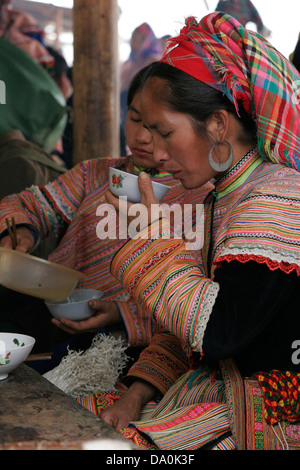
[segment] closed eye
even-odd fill
[[[131,121],[135,123],[137,123],[141,122],[141,119],[130,117]]]

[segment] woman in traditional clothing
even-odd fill
[[[110,273],[110,263],[113,255],[122,244],[122,240],[118,236],[118,225],[112,233],[107,232],[107,238],[100,241],[102,249],[99,253],[99,241],[96,230],[101,217],[97,213],[97,208],[103,205],[102,215],[106,206],[105,193],[109,186],[108,169],[111,166],[136,174],[143,170],[151,173],[153,180],[171,186],[163,202],[171,205],[175,202],[179,204],[192,203],[203,197],[210,189],[209,185],[199,190],[187,191],[153,160],[151,134],[143,127],[140,116],[140,90],[145,70],[141,70],[132,81],[128,96],[128,105],[129,109],[126,125],[126,131],[132,154],[124,158],[97,158],[83,161],[54,181],[43,187],[33,186],[17,194],[10,195],[0,202],[0,220],[1,246],[12,248],[11,241],[6,228],[6,218],[15,217],[18,241],[17,251],[33,252],[40,239],[46,239],[51,234],[56,236],[58,244],[49,257],[49,260],[80,271],[87,276],[78,283],[77,288],[101,289],[104,301],[91,300],[91,306],[95,312],[94,316],[84,322],[73,322],[66,319],[59,321],[53,319],[42,300],[21,294],[2,288],[0,299],[0,320],[2,329],[9,323],[19,330],[36,338],[36,351],[50,350],[60,342],[70,338],[69,334],[78,334],[98,331],[103,328],[118,324],[125,330],[128,344],[132,346],[143,346],[148,345],[153,332],[151,318],[130,299],[123,287]]]
[[[150,312],[159,325],[180,338],[190,362],[190,370],[173,385],[150,414],[132,425],[160,449],[195,449],[199,448],[258,449],[298,447],[300,432],[299,392],[300,388],[299,333],[300,252],[299,247],[300,219],[300,123],[299,90],[299,75],[295,68],[262,37],[246,30],[239,22],[228,15],[215,12],[205,17],[198,23],[195,18],[188,18],[178,37],[172,38],[161,61],[151,66],[142,92],[141,105],[143,123],[153,136],[154,158],[189,190],[213,180],[215,188],[204,200],[204,243],[198,261],[185,248],[185,242],[173,236],[167,220],[163,217],[151,221],[151,208],[159,203],[153,194],[148,176],[143,171],[139,178],[142,202],[147,209],[142,232],[122,246],[113,259],[111,270],[138,304]],[[106,200],[117,208],[118,200],[108,191]]]

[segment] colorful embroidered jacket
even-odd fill
[[[110,273],[110,263],[114,254],[123,244],[124,240],[119,240],[113,232],[112,237],[100,241],[95,232],[100,219],[97,210],[101,205],[106,204],[105,192],[108,188],[108,166],[117,166],[130,172],[138,172],[134,168],[131,156],[125,158],[117,159],[104,158],[84,161],[54,181],[43,187],[34,186],[16,195],[12,195],[3,199],[0,204],[0,233],[6,229],[5,218],[14,216],[16,224],[29,224],[44,239],[51,233],[55,233],[59,242],[58,246],[49,257],[50,260],[83,272],[87,276],[78,283],[78,288],[95,288],[102,291],[106,300],[117,299],[120,311],[124,321],[130,346],[148,345],[152,334],[152,325],[151,318],[133,302],[129,299],[123,287]],[[185,191],[179,181],[175,181],[172,176],[163,171],[153,177],[153,180],[166,184],[171,188],[163,200],[166,203],[192,203],[204,198],[211,186],[192,191]]]
[[[251,344],[260,333],[273,352],[281,349],[285,328],[290,336],[283,346],[291,348],[290,338],[296,339],[299,323],[299,311],[300,237],[300,175],[295,170],[265,161],[255,150],[246,155],[216,183],[216,188],[205,200],[204,244],[201,255],[197,260],[186,250],[184,241],[165,236],[171,231],[166,219],[152,224],[151,238],[136,237],[125,244],[113,259],[111,270],[137,302],[150,311],[158,322],[182,340],[189,354],[194,351],[202,354],[208,327],[215,316],[214,330],[224,329],[221,318],[218,326],[217,310],[220,319],[227,308],[229,327],[228,356],[240,352],[230,348],[230,338],[234,331],[233,323],[244,322],[235,338],[248,333],[247,343]],[[267,281],[271,273],[282,282],[283,297],[280,291],[281,284],[271,291]],[[241,275],[253,265],[256,270],[249,281]],[[251,324],[248,320],[264,300],[259,316]],[[229,267],[235,267],[238,275],[220,276],[224,272],[229,273]],[[284,296],[288,286],[283,285],[287,279],[293,290],[291,295]],[[264,286],[258,276],[260,269],[264,270]],[[262,355],[269,355],[260,343]],[[253,289],[262,289],[257,297]],[[274,341],[272,327],[277,337],[278,341]],[[219,298],[225,302],[220,306]],[[235,304],[238,297],[241,304]],[[215,281],[219,277],[223,283]]]

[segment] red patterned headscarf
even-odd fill
[[[238,113],[238,102],[242,105],[245,110],[256,121],[258,132],[258,147],[261,155],[275,162],[282,163],[300,171],[300,75],[290,62],[286,59],[263,37],[248,30],[232,17],[225,14],[215,12],[206,16],[198,23],[194,17],[188,18],[179,36],[170,39],[161,61],[169,64],[183,71],[197,79],[223,92],[234,104]]]

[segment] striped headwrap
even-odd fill
[[[235,19],[227,14],[215,12],[206,16],[198,23],[194,17],[187,18],[179,36],[170,39],[161,61],[169,64],[181,70],[199,80],[223,92],[234,104],[237,112],[240,104],[255,121],[257,125],[258,148],[261,155],[275,162],[282,163],[300,171],[300,75],[290,62],[281,55],[267,40],[257,33],[250,32]]]

